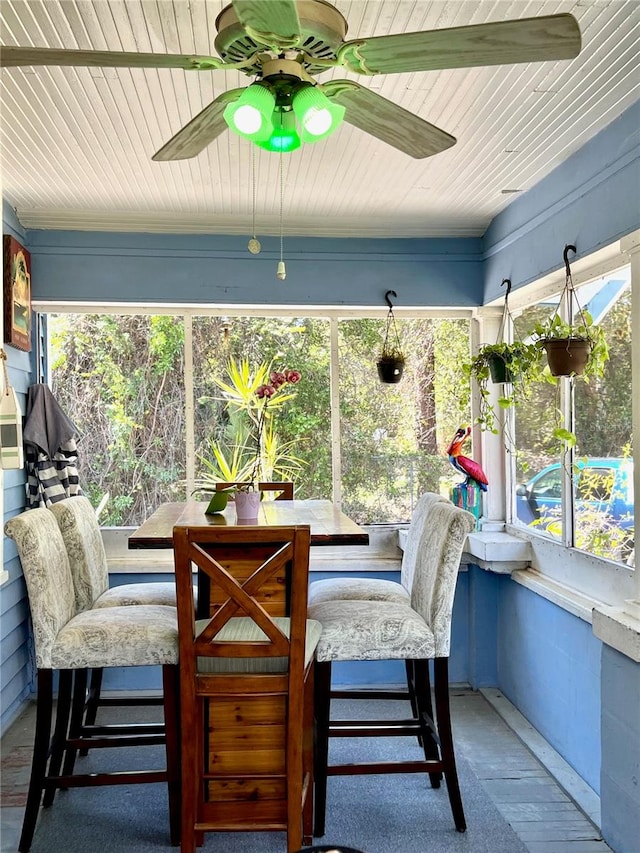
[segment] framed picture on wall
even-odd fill
[[[31,278],[30,253],[12,236],[4,235],[4,342],[25,351],[29,352],[31,348]]]

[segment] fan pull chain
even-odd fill
[[[282,150],[280,150],[280,231],[280,258],[277,269],[277,278],[284,281],[286,278],[286,269],[283,257],[283,210],[284,190],[283,167],[283,159]]]
[[[259,241],[256,237],[256,228],[255,224],[256,220],[256,150],[255,146],[252,146],[252,236],[248,243],[248,249],[251,254],[259,254],[261,250],[261,245]]]

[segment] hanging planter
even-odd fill
[[[537,346],[545,351],[550,372],[553,377],[568,377],[583,376],[587,378],[601,378],[604,373],[604,366],[609,357],[607,344],[602,328],[594,323],[591,315],[580,307],[573,283],[568,257],[568,251],[576,252],[576,246],[566,245],[563,255],[566,271],[566,280],[556,312],[544,323],[535,324],[533,336]],[[562,319],[558,312],[563,305],[568,319]]]
[[[385,293],[385,299],[389,307],[385,336],[381,354],[376,363],[379,380],[386,384],[398,384],[402,377],[405,364],[405,357],[400,347],[400,342],[393,312],[393,306],[390,300],[389,295],[397,296],[396,291],[390,290]]]
[[[591,352],[591,344],[589,340],[573,337],[562,338],[545,340],[542,345],[545,351],[550,372],[553,377],[568,376],[580,376],[584,374]]]
[[[541,378],[541,356],[539,348],[535,344],[518,341],[511,343],[505,342],[507,318],[513,322],[508,306],[508,299],[511,287],[511,281],[505,278],[501,285],[507,285],[503,313],[498,333],[498,343],[482,345],[469,363],[463,365],[463,370],[468,377],[475,380],[479,393],[479,412],[475,422],[484,430],[497,432],[498,423],[497,414],[499,409],[509,409],[528,396],[531,381]],[[508,386],[501,389],[500,394],[494,404],[489,387],[490,380],[494,384],[504,384]]]
[[[491,380],[494,384],[509,382],[513,382],[513,375],[508,366],[504,356],[496,353],[488,355],[488,363]]]

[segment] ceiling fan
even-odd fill
[[[232,122],[238,107],[254,95],[266,103],[263,110],[268,125],[274,116],[280,129],[306,119],[295,103],[312,100],[310,92],[321,99],[321,106],[315,105],[315,116],[322,107],[334,123],[343,120],[418,160],[445,150],[457,142],[453,136],[354,81],[347,79],[318,84],[314,77],[338,65],[357,75],[377,75],[575,58],[581,50],[581,36],[577,22],[569,13],[410,33],[393,34],[345,41],[348,25],[341,12],[324,0],[233,0],[217,17],[215,47],[219,57],[8,46],[0,46],[0,65],[5,67],[46,65],[151,68],[175,68],[204,71],[235,69],[257,79],[248,87],[224,91],[171,138],[153,157],[154,161],[178,160],[194,157],[230,126],[242,133]],[[263,127],[254,141],[270,148]],[[303,125],[303,137],[303,141],[313,141],[315,134]],[[325,137],[332,128],[315,138]],[[319,124],[327,130],[327,121]]]

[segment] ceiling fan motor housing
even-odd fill
[[[245,60],[266,47],[277,53],[287,50],[299,50],[303,52],[303,66],[308,74],[317,74],[327,70],[325,65],[314,64],[313,59],[332,61],[336,59],[337,52],[346,37],[347,29],[347,21],[337,9],[323,0],[299,0],[297,7],[300,23],[300,36],[295,46],[279,44],[276,35],[270,41],[264,33],[265,41],[257,41],[254,35],[248,33],[240,22],[232,5],[225,7],[216,20],[217,35],[214,42],[217,53],[226,61],[235,62]],[[255,62],[243,72],[250,76],[260,72],[261,62],[256,54]]]

